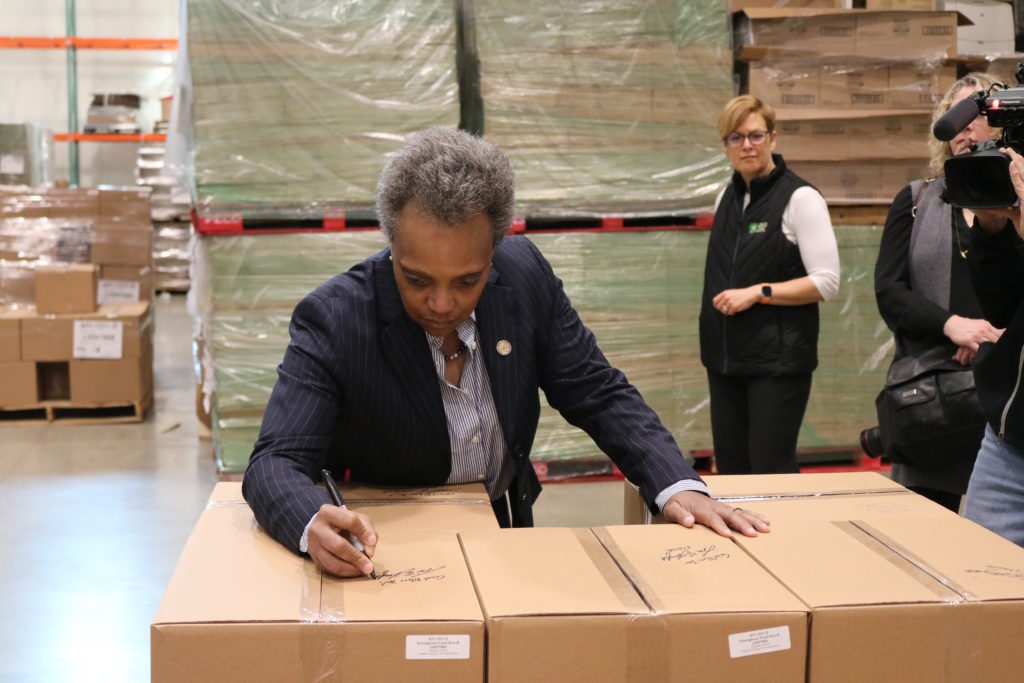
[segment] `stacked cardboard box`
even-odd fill
[[[544,3],[531,0],[474,0],[476,46],[479,52],[485,136],[507,151],[516,170],[518,211],[529,216],[599,213],[638,214],[681,211],[710,206],[729,175],[729,167],[718,143],[715,124],[720,109],[733,93],[726,5],[716,0],[654,0],[632,4],[606,0],[587,2],[584,11],[572,3]],[[523,69],[526,54],[531,66]]]
[[[131,188],[105,188],[85,190],[4,187],[0,189],[0,360],[4,364],[5,380],[0,391],[0,410],[26,410],[60,408],[133,406],[132,417],[140,419],[152,396],[152,316],[149,306],[152,289],[152,235],[149,219],[148,191]]]
[[[684,529],[678,525],[469,530],[446,532],[402,531],[398,524],[382,536],[373,560],[379,578],[335,579],[319,572],[310,560],[294,555],[261,532],[245,502],[219,487],[188,541],[151,627],[153,681],[245,679],[249,681],[384,680],[508,682],[621,680],[656,681],[694,680],[832,682],[929,680],[998,683],[1017,679],[1024,665],[1024,651],[1014,645],[1024,622],[1024,550],[963,519],[916,516],[825,521],[821,518],[779,520],[767,535],[726,539],[705,528]]]
[[[191,233],[191,199],[188,189],[182,185],[179,179],[166,174],[164,167],[165,148],[161,145],[150,145],[139,149],[136,170],[136,183],[151,188],[150,203],[154,234],[154,286],[157,291],[186,292],[189,288],[190,247]]]
[[[792,9],[758,8],[746,9],[736,15],[736,44],[741,62],[738,70],[743,89],[775,106],[778,112],[778,150],[795,170],[819,188],[829,202],[886,203],[910,180],[929,176],[927,144],[933,107],[955,79],[955,66],[947,60],[956,56],[956,28],[970,22],[955,12],[914,11],[902,6],[888,10]]]
[[[938,0],[944,10],[960,12],[970,20],[971,24],[959,27],[957,33],[957,50],[963,55],[993,58],[1011,54],[1015,51],[1015,38],[1014,3],[995,0]]]
[[[35,300],[35,268],[54,263],[93,263],[99,268],[96,296],[99,304],[131,303],[151,300],[153,289],[153,237],[148,188],[103,187],[96,189],[65,189],[4,186],[0,188],[0,305],[32,305]]]
[[[706,377],[700,363],[696,324],[708,234],[700,231],[538,234],[530,237],[550,261],[584,322],[593,330],[604,353],[635,384],[685,451],[711,449]],[[198,245],[194,291],[203,336],[204,387],[211,401],[213,429],[219,466],[230,473],[245,469],[288,341],[288,326],[294,306],[310,290],[385,246],[378,232],[351,232],[333,235],[304,234],[206,238]],[[876,423],[874,399],[883,383],[891,338],[878,316],[871,279],[881,232],[878,226],[845,226],[838,234],[840,254],[846,274],[839,296],[845,306],[823,306],[818,368],[800,438],[800,449],[855,447],[859,431]],[[532,459],[552,465],[552,476],[563,461],[588,459],[594,469],[574,471],[608,472],[608,460],[602,457],[591,439],[543,403]]]
[[[224,0],[188,0],[188,57],[193,87],[195,179],[199,212],[206,214],[228,211],[275,217],[322,216],[329,209],[373,206],[376,180],[387,156],[394,153],[412,133],[436,125],[456,127],[459,122],[454,10],[452,0],[399,0],[351,3],[291,3],[243,6]]]

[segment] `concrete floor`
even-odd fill
[[[144,423],[124,425],[75,426],[67,424],[0,427],[0,541],[0,682],[71,681],[131,682],[149,680],[149,625],[186,539],[217,479],[210,443],[199,440],[194,408],[194,387],[191,366],[191,322],[181,296],[156,302],[155,404]],[[575,483],[547,486],[535,510],[538,526],[587,526],[622,523],[621,483]]]

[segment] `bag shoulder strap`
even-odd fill
[[[912,194],[912,201],[913,205],[911,213],[912,218],[916,218],[918,209],[922,200],[925,195],[928,188],[934,180],[933,178],[922,180],[920,179],[911,181],[910,185]]]

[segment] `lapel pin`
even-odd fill
[[[503,356],[507,356],[511,354],[512,350],[512,346],[510,342],[506,340],[500,340],[496,346],[496,350],[499,355]]]

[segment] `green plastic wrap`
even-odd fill
[[[537,0],[473,0],[476,42],[479,53],[485,136],[507,152],[516,170],[518,213],[528,216],[619,214],[636,216],[690,211],[711,205],[731,172],[718,140],[716,124],[720,110],[733,93],[731,40],[726,3],[716,0],[589,0],[571,3],[554,3]]]
[[[459,119],[455,58],[454,8],[451,0],[418,0],[311,2],[307,0],[188,0],[187,52],[192,81],[195,184],[200,211],[234,211],[281,216],[322,215],[326,209],[373,206],[377,179],[386,157],[401,147],[409,134],[433,125],[457,126]]]
[[[585,323],[593,330],[604,353],[637,387],[687,453],[712,448],[706,377],[699,358],[698,317],[708,233],[699,231],[660,231],[633,233],[551,233],[530,236],[548,258]],[[220,468],[231,473],[244,470],[288,340],[288,325],[293,308],[301,297],[330,277],[383,248],[383,237],[374,231],[345,233],[203,238],[199,246],[192,294],[206,343],[207,390],[212,392],[215,442]],[[875,425],[874,398],[883,383],[891,351],[891,336],[878,315],[873,293],[873,270],[882,228],[842,226],[837,231],[844,276],[837,299],[821,306],[820,364],[800,437],[801,449],[853,448],[861,429]],[[544,403],[533,452],[534,460],[544,462],[599,455],[590,437],[569,425]]]

